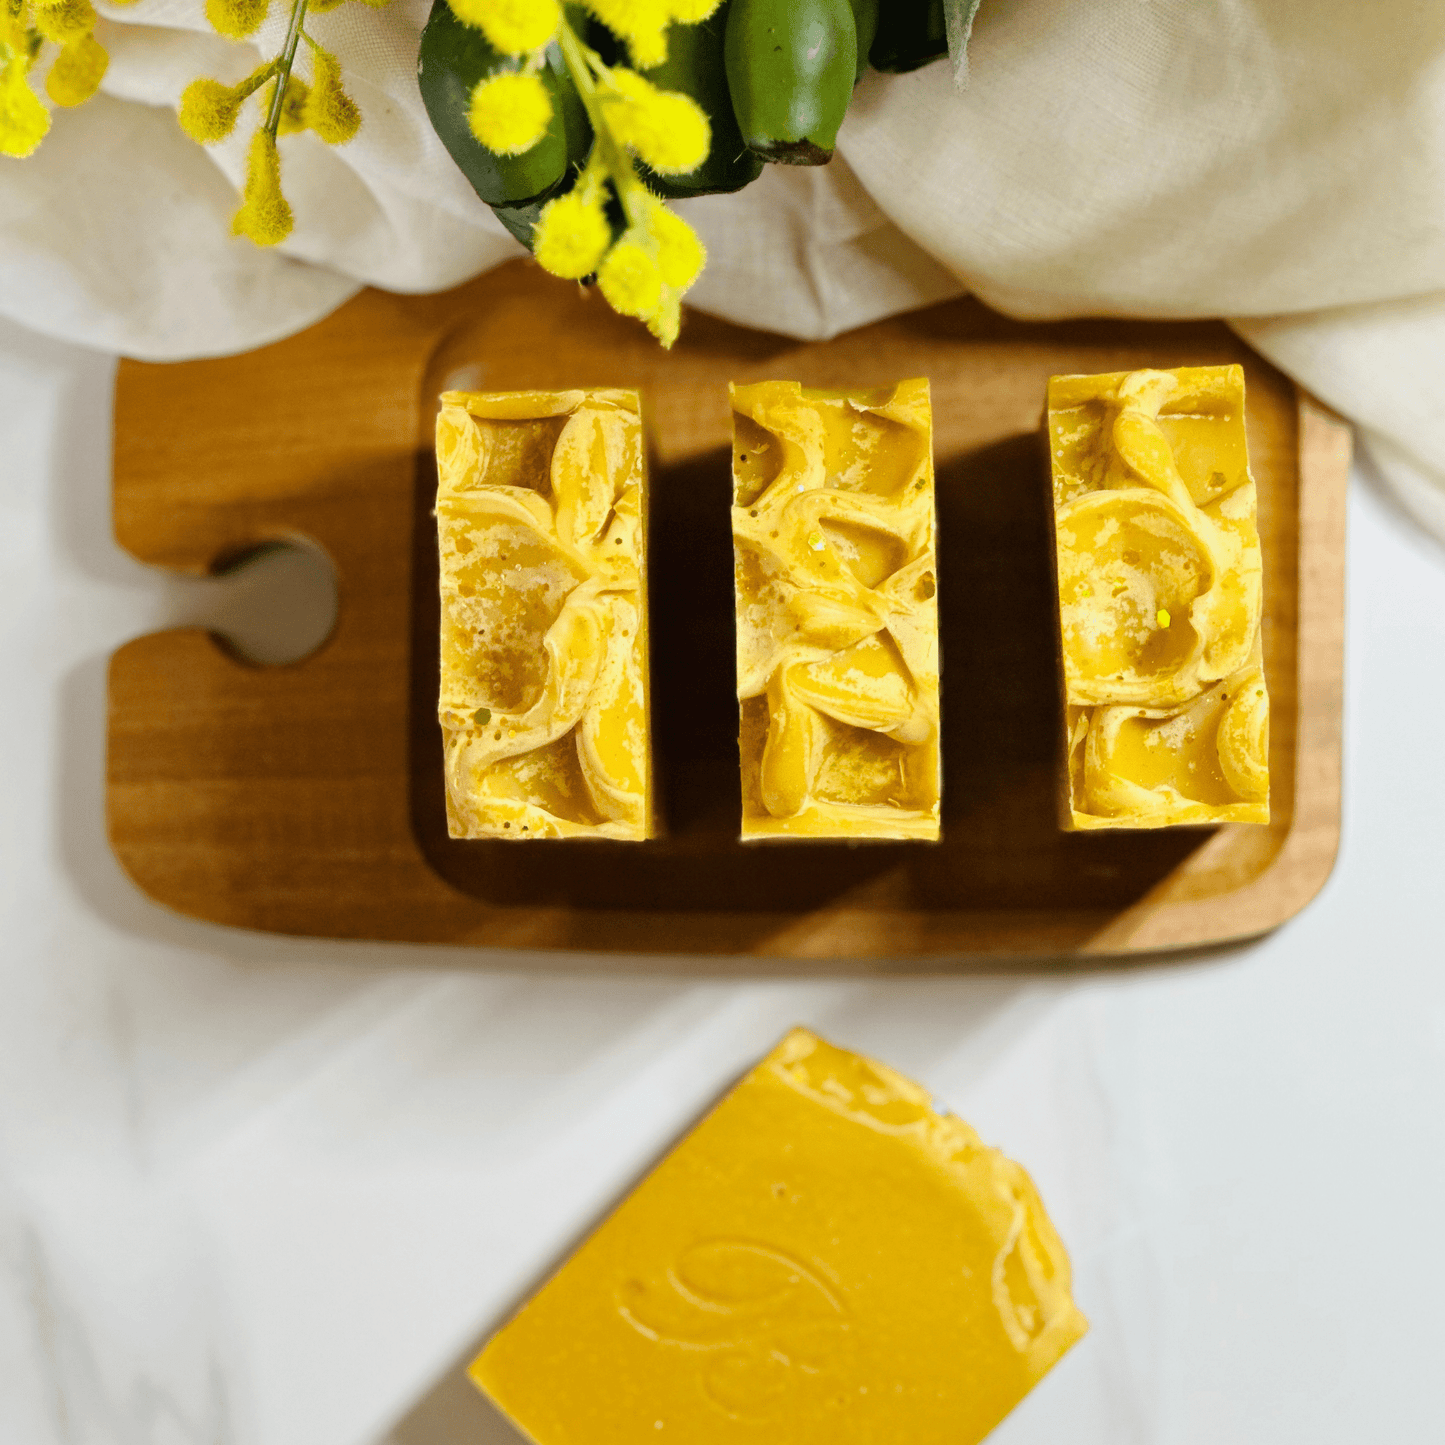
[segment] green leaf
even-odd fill
[[[495,51],[481,31],[460,21],[445,0],[436,0],[418,46],[418,86],[434,131],[482,200],[494,208],[535,208],[571,185],[577,164],[586,158],[592,139],[582,104],[555,44],[549,47],[540,75],[553,103],[554,114],[545,136],[535,145],[518,156],[502,156],[481,145],[469,129],[468,114],[472,89],[484,77],[517,69],[519,61]],[[531,225],[525,222],[508,228],[530,235]]]
[[[955,87],[961,91],[966,87],[968,78],[967,47],[975,16],[983,0],[944,0],[945,17],[948,51],[952,67]]]

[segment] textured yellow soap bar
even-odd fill
[[[738,693],[741,708],[742,838],[938,838],[940,787],[938,654],[931,413],[927,380],[916,379],[871,392],[817,392],[783,380],[731,387],[734,417],[734,532]]]
[[[1068,829],[1269,821],[1268,702],[1260,633],[1262,586],[1255,490],[1246,449],[1243,370],[1236,365],[1052,378],[1048,406],[1066,718],[1061,822]]]
[[[644,839],[653,834],[645,561],[646,483],[638,397],[633,391],[444,393],[437,428],[441,635],[440,723],[444,732],[448,830],[453,837]]]
[[[489,1343],[470,1367],[473,1378],[537,1445],[629,1445],[657,1441],[691,1445],[975,1445],[1088,1328],[1072,1301],[1068,1259],[1027,1175],[953,1116],[934,1113],[925,1090],[880,1064],[836,1048],[799,1028],[733,1089]]]

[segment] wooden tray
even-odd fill
[[[269,539],[309,536],[331,553],[339,580],[339,622],[325,646],[295,666],[251,668],[199,629],[142,636],[115,653],[110,670],[108,823],[115,854],[145,893],[185,915],[283,933],[549,949],[891,961],[897,969],[938,969],[965,956],[1121,954],[1222,942],[1261,933],[1297,913],[1328,877],[1338,842],[1343,532],[1349,432],[1219,324],[1110,321],[1020,325],[963,300],[894,318],[825,343],[804,344],[693,315],[671,356],[596,299],[519,261],[441,297],[403,298],[367,291],[308,332],[247,355],[164,366],[124,361],[117,378],[114,485],[117,540],[143,562],[198,573],[217,569]],[[647,845],[456,842],[445,835],[437,722],[432,422],[440,388],[641,386],[654,434],[652,553],[655,731],[670,837]],[[1044,469],[1037,429],[1050,373],[1244,361],[1266,575],[1265,652],[1272,697],[1273,826],[1064,836],[1055,829],[1052,774],[1055,709]],[[824,386],[872,385],[919,373],[932,377],[936,431],[945,738],[944,843],[757,849],[739,846],[729,518],[729,380],[785,376]]]

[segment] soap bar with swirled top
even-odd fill
[[[734,547],[743,839],[938,839],[940,794],[939,687],[931,415],[928,382],[917,378],[873,391],[821,391],[780,380],[731,387],[734,429]]]
[[[1049,384],[1047,425],[1051,457],[1065,715],[1060,810],[1065,829],[1151,828],[1171,825],[1269,821],[1268,700],[1261,642],[1262,578],[1255,489],[1246,452],[1244,371],[1234,365],[1053,378]]]
[[[443,394],[437,424],[441,639],[439,718],[443,732],[448,826],[452,837],[645,839],[654,832],[649,739],[645,460],[636,392],[615,390]]]
[[[977,1445],[1088,1328],[1072,1299],[1068,1258],[1028,1176],[952,1115],[936,1113],[925,1090],[892,1070],[796,1028],[695,1127],[492,1339],[470,1367],[471,1377],[536,1445],[759,1445],[881,1445]]]

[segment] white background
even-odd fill
[[[179,582],[135,565],[110,540],[108,463],[113,360],[0,325],[0,1440],[6,1445],[363,1445],[505,1445],[518,1439],[458,1377],[455,1364],[697,1110],[796,1021],[911,1073],[1032,1172],[1070,1250],[1091,1332],[993,1438],[1001,1445],[1067,1441],[1074,1445],[1326,1445],[1437,1439],[1445,1276],[1445,556],[1357,474],[1350,505],[1345,833],[1336,874],[1304,916],[1261,943],[1224,956],[1111,971],[875,982],[715,981],[686,961],[610,976],[513,955],[271,939],[183,921],[144,901],[121,875],[103,840],[102,787],[105,658],[130,635],[196,619],[274,644],[293,610],[314,611],[318,583],[284,559],[230,582]]]

